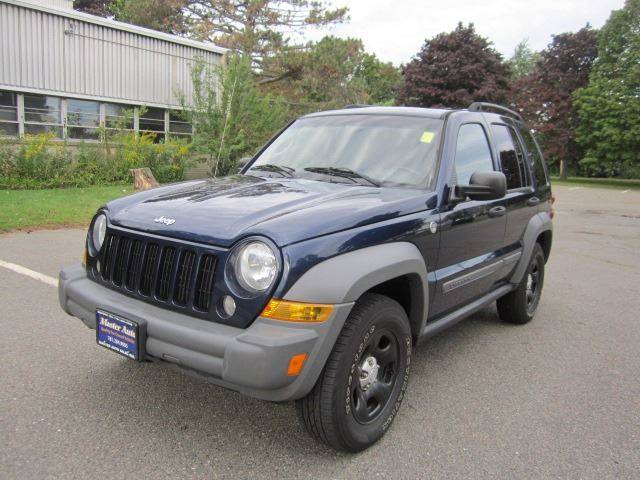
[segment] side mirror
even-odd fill
[[[239,174],[245,166],[254,158],[250,157],[243,157],[237,161],[237,170]]]
[[[501,198],[506,195],[506,178],[503,172],[476,172],[472,174],[468,185],[460,186],[456,186],[455,191],[456,198],[468,198],[472,200],[492,200]]]

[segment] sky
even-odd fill
[[[454,30],[459,20],[466,24],[472,21],[481,35],[493,41],[495,49],[507,58],[511,56],[516,45],[523,39],[528,39],[530,48],[540,51],[550,43],[552,34],[580,30],[587,22],[596,28],[601,27],[609,17],[611,10],[623,8],[624,0],[394,0],[332,0],[332,6],[349,6],[351,19],[347,24],[307,32],[304,37],[309,40],[318,40],[328,33],[342,38],[353,37],[362,39],[367,51],[374,53],[383,61],[390,61],[397,65],[408,62],[418,51],[426,38],[430,38],[439,33]]]

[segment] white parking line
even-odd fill
[[[18,273],[32,278],[54,287],[58,287],[58,281],[57,279],[41,273],[32,270],[22,266],[1,260],[0,261],[0,266]]]
[[[623,193],[627,193],[631,190],[625,190],[623,191],[621,192]]]
[[[569,190],[579,190],[583,188],[584,187],[570,187]]]

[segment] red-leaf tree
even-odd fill
[[[503,63],[501,55],[491,47],[491,42],[477,34],[473,24],[465,26],[460,22],[453,32],[440,34],[425,43],[416,56],[403,68],[404,83],[397,98],[397,103],[407,105],[427,107],[437,106],[456,107],[466,107],[474,101],[487,101],[501,103],[508,99],[508,88],[509,68]]]
[[[541,52],[533,72],[517,80],[512,86],[514,106],[521,112],[532,128],[539,132],[539,136],[548,161],[559,164],[560,176],[566,179],[568,166],[576,166],[584,153],[575,138],[575,131],[578,121],[577,114],[572,101],[572,92],[587,85],[589,76],[593,62],[597,55],[597,32],[587,25],[577,32],[555,35],[547,48]]]

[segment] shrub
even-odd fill
[[[158,181],[162,183],[183,180],[185,168],[192,162],[190,145],[185,140],[170,140],[165,143],[154,143],[153,136],[146,134],[138,136],[132,133],[123,133],[117,135],[106,144],[91,144],[83,143],[73,146],[55,141],[51,135],[28,136],[16,145],[6,141],[0,142],[0,188],[11,189],[28,189],[66,187],[73,186],[80,187],[131,182],[130,168],[149,167]]]

